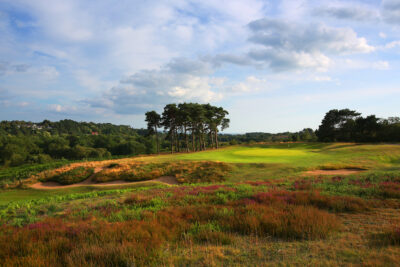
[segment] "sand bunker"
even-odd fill
[[[107,187],[108,186],[129,185],[145,183],[152,182],[157,182],[171,185],[175,185],[179,184],[174,176],[164,176],[156,179],[150,180],[141,181],[133,182],[129,182],[121,180],[112,181],[103,183],[97,183],[93,182],[90,178],[82,182],[70,185],[62,185],[56,182],[41,182],[30,185],[31,188],[38,189],[60,189],[76,187],[85,186]]]
[[[304,175],[349,175],[359,173],[363,171],[365,171],[361,169],[339,169],[335,170],[313,170],[304,172]]]

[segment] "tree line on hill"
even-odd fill
[[[46,163],[55,160],[65,159],[72,160],[78,160],[88,158],[108,158],[112,156],[133,155],[149,153],[154,153],[154,148],[153,140],[145,136],[147,132],[145,129],[133,129],[132,127],[124,125],[115,125],[108,123],[78,122],[71,120],[63,120],[56,122],[45,121],[38,123],[19,121],[4,121],[0,122],[0,165],[9,166],[16,166],[28,163]]]
[[[354,110],[344,109],[339,110],[337,109],[332,110],[328,111],[323,119],[321,124],[316,132],[319,141],[326,142],[338,142],[336,141],[345,142],[400,142],[400,117],[390,117],[386,119],[377,118],[375,115],[370,115],[362,118],[361,113]]]
[[[161,115],[154,111],[146,113],[146,121],[149,129],[137,129],[124,125],[115,125],[108,123],[78,122],[71,120],[63,120],[56,122],[51,122],[47,120],[37,123],[21,121],[0,121],[0,166],[16,166],[28,163],[45,163],[59,159],[78,160],[92,158],[108,158],[114,156],[123,156],[156,153],[160,152],[197,151],[228,145],[243,144],[250,144],[256,142],[278,142],[299,141],[312,142],[316,141],[329,142],[400,142],[400,118],[396,117],[385,119],[380,119],[373,115],[362,117],[360,113],[348,109],[328,111],[317,131],[307,128],[299,132],[267,133],[259,132],[240,134],[224,134],[220,132],[229,126],[228,112],[220,107],[191,103],[166,105]]]

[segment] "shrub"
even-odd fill
[[[400,182],[396,182],[386,181],[388,182],[384,182],[380,183],[379,188],[379,193],[382,197],[387,198],[400,198]]]
[[[376,234],[371,235],[371,242],[376,245],[381,245],[386,246],[391,245],[396,246],[400,246],[400,225],[393,225],[382,233]]]
[[[269,192],[264,192],[256,194],[252,197],[255,201],[261,204],[284,203],[307,206],[307,205],[316,207],[321,209],[325,209],[337,212],[354,212],[365,211],[369,210],[369,208],[366,201],[360,198],[351,197],[345,196],[327,196],[321,195],[316,192],[299,192],[277,191],[273,191]]]
[[[193,237],[194,241],[198,243],[204,243],[220,245],[227,245],[232,243],[232,240],[230,236],[225,233],[221,232],[219,225],[212,223],[200,224],[196,222],[196,223],[192,225],[188,232],[189,235]]]
[[[172,163],[169,167],[170,169],[169,174],[175,176],[179,182],[184,183],[193,183],[216,182],[220,182],[225,180],[225,177],[231,169],[230,165],[220,162],[204,161],[206,162],[184,162]]]
[[[94,169],[92,168],[78,167],[68,171],[57,174],[47,179],[48,181],[52,181],[57,182],[63,185],[66,185],[78,183],[83,181],[87,179],[94,173]]]
[[[122,166],[120,164],[113,162],[115,163],[111,163],[105,167],[111,169],[112,168],[116,168]]]
[[[93,180],[97,182],[104,182],[117,180],[136,181],[149,180],[158,178],[162,176],[174,176],[181,183],[219,182],[224,181],[227,174],[231,169],[228,164],[219,162],[180,162],[158,163],[144,163],[136,162],[129,164],[109,167],[97,173],[93,176]]]
[[[163,224],[153,218],[149,218],[145,221],[130,221],[114,223],[91,223],[83,221],[66,223],[60,220],[50,219],[21,228],[5,227],[0,228],[0,261],[3,266],[133,266],[150,266],[160,256],[161,246],[167,241],[177,237],[180,229],[179,220],[168,224]],[[169,218],[164,218],[165,222],[173,220]]]
[[[339,229],[339,222],[335,215],[317,209],[313,207],[295,206],[288,205],[280,206],[273,205],[271,206],[255,205],[249,205],[243,208],[236,209],[233,218],[227,217],[220,223],[229,230],[243,234],[254,234],[262,236],[271,236],[284,239],[318,239],[327,237],[330,233]]]

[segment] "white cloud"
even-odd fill
[[[248,25],[251,31],[251,35],[249,41],[254,44],[253,48],[246,54],[239,55],[229,54],[220,54],[214,57],[213,61],[216,66],[220,66],[224,62],[239,65],[250,65],[259,66],[263,64],[275,71],[300,70],[312,69],[318,71],[327,71],[332,64],[331,57],[359,53],[368,53],[375,51],[375,47],[368,44],[366,39],[358,36],[351,28],[339,28],[329,27],[323,24],[311,24],[293,23],[280,19],[261,19],[252,22]]]
[[[370,21],[368,22],[379,20],[380,16],[379,11],[375,8],[371,6],[363,5],[359,3],[355,4],[351,2],[334,2],[327,5],[321,6],[314,9],[312,13],[317,16],[332,17],[332,18],[348,20],[357,21]]]
[[[241,82],[236,84],[231,87],[231,93],[235,94],[239,93],[248,93],[255,92],[263,90],[268,90],[268,85],[269,85],[265,79],[261,79],[254,76],[248,76],[244,82]]]
[[[350,69],[369,69],[382,70],[386,70],[390,69],[390,63],[386,61],[382,60],[378,61],[370,61],[360,60],[350,59],[347,59],[343,60],[337,60],[334,65],[340,66],[343,70]]]
[[[396,47],[400,46],[400,40],[396,40],[398,41],[393,41],[386,44],[383,48],[386,49],[392,49]]]
[[[318,51],[332,53],[368,53],[374,51],[374,47],[370,46],[365,38],[360,37],[350,28],[336,28],[327,26],[323,24],[294,24],[280,20],[268,19],[260,19],[249,24],[252,34],[250,41],[264,46],[269,48],[300,52],[313,52]]]
[[[108,89],[113,86],[114,82],[112,81],[105,81],[101,79],[101,78],[91,74],[88,71],[84,70],[79,70],[75,71],[75,76],[78,81],[83,87],[88,89],[94,92],[100,92]]]
[[[88,103],[93,107],[108,108],[120,114],[131,114],[140,113],[147,109],[159,107],[170,102],[194,101],[199,102],[208,102],[220,100],[223,96],[221,92],[216,91],[216,86],[223,84],[223,79],[213,78],[209,77],[212,69],[210,63],[200,60],[192,60],[184,58],[177,58],[172,60],[158,69],[152,70],[142,70],[122,80],[119,85],[107,91],[99,98],[91,99],[87,99],[83,102]]]

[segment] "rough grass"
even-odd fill
[[[133,264],[137,266],[152,265],[161,261],[163,251],[167,245],[178,245],[190,240],[196,243],[204,243],[224,246],[233,243],[233,234],[276,238],[284,240],[309,240],[324,239],[340,229],[340,222],[335,215],[308,205],[296,205],[289,203],[260,204],[249,203],[244,205],[238,201],[229,201],[223,205],[213,205],[213,198],[205,198],[202,194],[195,196],[196,201],[192,204],[187,203],[186,194],[177,194],[173,201],[179,201],[182,205],[175,205],[169,199],[175,195],[172,191],[154,190],[151,198],[139,191],[120,202],[109,200],[91,204],[85,209],[83,205],[67,212],[62,219],[47,216],[41,221],[27,223],[25,226],[14,227],[5,225],[0,228],[0,260],[4,266],[38,266],[42,265],[55,266],[129,266]],[[60,212],[55,206],[51,212]],[[200,206],[195,203],[205,203]]]
[[[400,225],[392,225],[392,226],[386,229],[382,232],[377,234],[372,234],[371,237],[371,241],[374,245],[383,246],[400,246]]]
[[[168,175],[173,175],[182,181],[182,185],[168,187],[149,183],[132,186],[111,188],[88,187],[43,191],[27,189],[0,190],[0,265],[5,266],[271,266],[287,265],[340,266],[396,266],[400,257],[398,222],[400,218],[400,200],[397,194],[400,181],[400,145],[310,144],[270,145],[241,146],[190,154],[154,156],[98,162],[76,163],[63,167],[60,172],[67,172],[78,167],[102,169],[97,179],[121,179],[124,173],[136,173],[130,179]],[[305,177],[302,173],[320,166],[332,166],[336,168],[347,166],[358,166],[369,170],[363,173],[346,176]],[[271,158],[268,151],[275,153]]]
[[[184,161],[180,162],[158,163],[149,163],[137,162],[123,165],[119,165],[111,168],[106,168],[94,175],[92,179],[96,182],[105,182],[118,180],[133,181],[138,181],[155,179],[164,176],[174,176],[178,182],[183,183],[219,182],[224,181],[226,176],[231,169],[231,168],[228,164],[219,162],[189,162]]]
[[[83,181],[87,179],[94,173],[94,169],[92,168],[78,167],[65,172],[58,173],[50,177],[43,179],[45,181],[51,181],[59,183],[63,185],[68,185],[78,183]]]
[[[359,198],[344,196],[327,196],[321,195],[317,192],[298,192],[276,191],[270,191],[272,192],[260,193],[257,194],[252,197],[257,203],[261,203],[266,205],[276,203],[285,203],[297,205],[309,206],[313,206],[320,209],[324,209],[336,212],[358,212],[367,211],[370,209],[367,202],[364,200]]]
[[[236,248],[252,255],[245,262],[246,256],[238,253],[224,255],[214,265],[229,265],[224,259],[236,259],[242,265],[254,265],[262,255],[257,253],[253,255],[251,251],[260,245],[277,246],[290,253],[290,248],[284,248],[288,243],[292,246],[322,246],[326,241],[329,247],[324,248],[323,254],[312,254],[324,260],[324,254],[339,253],[340,245],[333,242],[348,231],[349,222],[342,224],[342,216],[370,216],[369,200],[352,197],[323,195],[312,190],[290,191],[276,188],[282,186],[279,182],[251,182],[231,184],[188,185],[172,187],[152,187],[102,190],[85,193],[78,193],[9,205],[0,211],[0,245],[3,249],[0,253],[0,262],[5,266],[125,266],[180,265],[182,258],[178,254],[192,247],[231,249]],[[201,250],[195,250],[186,255],[193,265],[203,264],[196,260]],[[239,243],[254,237],[264,240],[259,244],[253,240],[247,248]],[[300,249],[297,254],[305,256],[308,250]],[[283,263],[277,254],[273,261]],[[236,254],[242,256],[232,258]],[[288,190],[293,185],[288,184]],[[19,222],[12,226],[13,222]]]

